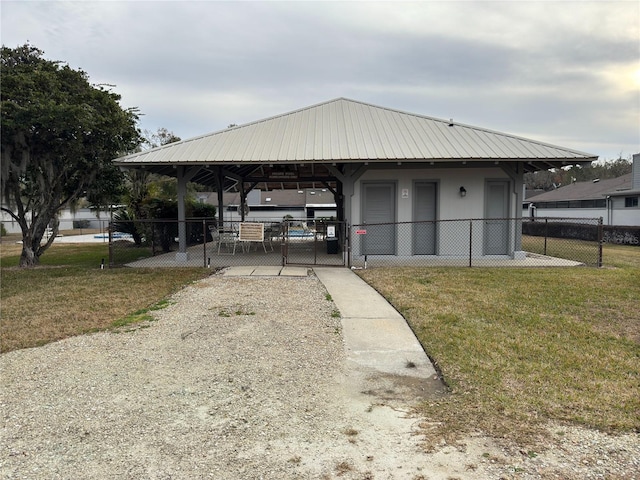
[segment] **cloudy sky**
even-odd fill
[[[530,1],[313,2],[129,1],[71,2],[1,1],[1,44],[13,48],[28,41],[45,52],[46,57],[86,71],[93,83],[113,84],[125,107],[138,107],[143,115],[140,128],[154,131],[163,126],[184,139],[224,129],[231,123],[242,124],[341,97],[501,131],[584,151],[609,159],[640,152],[640,1]]]

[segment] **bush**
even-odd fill
[[[136,245],[140,245],[144,242],[160,248],[162,252],[170,252],[178,235],[178,224],[176,220],[178,215],[177,201],[158,198],[148,198],[142,205],[141,213],[142,217],[136,219],[127,208],[120,209],[114,215],[115,222],[112,227],[117,231],[131,234]],[[189,200],[185,206],[186,218],[207,219],[207,226],[212,224],[216,211],[215,206]],[[206,232],[206,241],[212,241],[211,235],[206,227],[204,233],[202,220],[187,221],[187,243],[191,245],[204,242]]]
[[[203,224],[202,221],[187,222],[187,239],[189,244],[195,244],[202,243],[203,241],[204,234],[206,234],[206,241],[211,241],[212,238],[207,226],[211,225],[211,221],[208,221],[203,233]],[[216,207],[212,205],[193,202],[193,203],[187,205],[187,217],[207,219],[214,219],[216,212]]]
[[[80,220],[73,220],[73,229],[86,229],[90,227],[90,221],[86,219],[82,219]]]
[[[556,238],[574,239],[590,241],[598,241],[598,225],[576,223],[564,221],[550,221],[540,220],[538,221],[524,221],[522,227],[522,233],[526,235]],[[632,226],[613,226],[603,225],[603,242],[606,243],[640,246],[640,227]]]
[[[640,227],[628,226],[604,226],[603,239],[605,243],[640,246]]]
[[[543,236],[555,238],[566,238],[583,240],[588,241],[598,241],[598,225],[583,224],[570,222],[554,221],[549,222],[542,220],[540,221],[524,221],[522,225],[522,233],[526,235],[537,236]]]
[[[0,223],[0,236],[6,236],[8,232],[7,231],[3,223]]]

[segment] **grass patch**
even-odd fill
[[[381,268],[359,271],[360,275],[386,297],[406,318],[430,356],[436,361],[452,394],[423,404],[421,410],[435,426],[435,434],[452,440],[458,435],[476,431],[528,441],[543,431],[538,428],[550,420],[577,424],[611,432],[640,431],[640,397],[636,394],[640,376],[640,325],[638,321],[638,299],[640,295],[640,249],[635,247],[605,246],[605,257],[614,260],[616,268],[593,269],[589,268],[516,269],[506,268]]]
[[[253,311],[247,310],[241,306],[226,308],[215,307],[220,309],[218,312],[218,316],[221,317],[244,316],[253,316],[257,314]]]
[[[149,314],[150,309],[141,309],[111,323],[112,328],[119,328],[127,326],[134,324],[138,324],[144,322],[151,321],[154,319],[152,315]]]
[[[210,271],[200,268],[152,269],[100,269],[101,258],[108,259],[108,248],[106,244],[53,244],[41,258],[41,266],[29,269],[14,268],[18,263],[21,249],[19,245],[2,243],[0,254],[0,296],[2,300],[2,321],[0,325],[0,351],[5,352],[22,348],[34,347],[75,335],[98,331],[146,320],[151,310],[165,306],[165,298],[192,281],[210,275]]]
[[[173,303],[175,303],[167,299],[163,299],[151,307],[138,310],[119,319],[111,323],[111,327],[118,328],[134,325],[146,322],[154,321],[155,317],[149,312],[157,311],[167,307]]]
[[[605,244],[603,248],[603,264],[605,267],[626,268],[628,267],[633,268],[640,269],[640,247],[625,245]]]
[[[67,244],[54,244],[40,257],[40,266],[35,268],[58,266],[64,266],[69,267],[76,266],[88,268],[100,268],[101,261],[104,259],[105,265],[108,265],[109,252],[107,243]],[[0,268],[18,267],[22,246],[14,243],[1,242]]]
[[[546,241],[546,250],[544,237],[522,235],[522,248],[524,251],[581,262],[589,266],[598,266],[598,261],[599,249],[597,241],[588,241],[573,239],[567,239],[548,237]]]

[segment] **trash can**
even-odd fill
[[[327,254],[337,254],[339,245],[338,244],[338,238],[334,237],[330,238],[326,238],[327,249]]]

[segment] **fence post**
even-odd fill
[[[351,249],[351,227],[348,223],[344,223],[342,228],[345,228],[345,244],[346,256],[347,256],[346,260],[347,268],[351,268],[352,264]]]
[[[115,262],[113,251],[112,232],[112,224],[110,221],[107,228],[108,232],[108,241],[109,263],[109,267],[110,267],[114,266]]]
[[[549,219],[545,218],[545,224],[544,243],[544,251],[543,253],[546,257],[547,253],[547,246],[548,228],[548,220]]]
[[[599,217],[598,222],[598,267],[602,267],[603,265],[603,217]]]
[[[206,224],[206,219],[203,219],[202,222],[203,242],[203,267],[207,269],[207,263],[206,244],[207,233]]]
[[[155,251],[155,222],[152,221],[151,226],[151,252],[152,256],[155,256],[156,252]]]
[[[472,249],[473,229],[473,220],[470,220],[469,239],[469,266],[471,269],[472,265]]]

